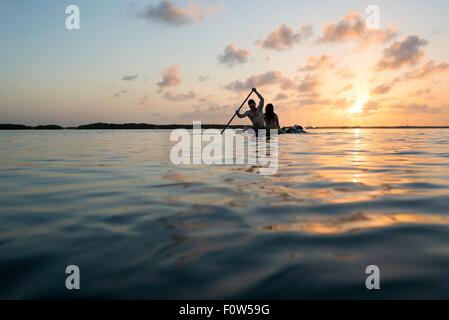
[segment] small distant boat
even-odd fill
[[[302,134],[307,133],[302,126],[297,125],[295,124],[294,126],[290,127],[285,127],[280,130],[285,134]]]

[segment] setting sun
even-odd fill
[[[357,99],[357,100],[354,104],[350,109],[349,112],[353,114],[358,114],[362,112],[364,103],[361,99]]]

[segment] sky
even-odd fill
[[[283,126],[295,124],[318,126],[383,125],[449,125],[449,45],[448,1],[386,0],[318,0],[314,1],[282,0],[208,0],[149,0],[143,1],[105,0],[1,0],[0,5],[0,123],[77,125],[96,122],[141,122],[161,124],[201,122],[206,123],[226,123],[254,86],[268,102],[273,104]],[[66,29],[66,8],[70,5],[78,5],[80,12],[80,30]],[[377,10],[367,12],[367,7],[375,5]],[[247,118],[234,123],[249,123]]]

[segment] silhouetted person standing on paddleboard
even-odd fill
[[[251,120],[253,127],[256,131],[259,129],[265,129],[264,112],[263,114],[264,103],[264,99],[262,95],[258,92],[256,88],[251,89],[258,97],[260,101],[258,107],[256,107],[256,102],[252,99],[248,101],[248,104],[250,108],[250,110],[242,114],[237,109],[236,114],[239,118],[243,118],[247,117]]]

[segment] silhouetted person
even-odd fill
[[[251,120],[253,127],[257,134],[258,129],[263,129],[265,128],[265,124],[263,111],[264,105],[264,100],[263,96],[259,93],[258,92],[256,88],[251,89],[258,97],[260,101],[258,106],[256,109],[256,103],[253,99],[249,100],[248,104],[250,108],[250,110],[242,114],[240,114],[239,110],[236,111],[236,115],[240,118],[244,118],[247,117]]]
[[[264,118],[267,130],[276,129],[281,129],[278,117],[276,113],[274,113],[274,108],[273,104],[269,103],[266,107]]]

